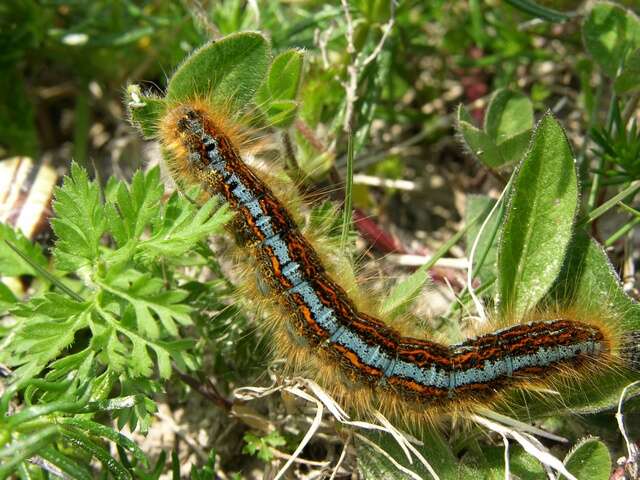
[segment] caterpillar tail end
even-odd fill
[[[620,347],[620,356],[623,361],[625,366],[635,371],[640,372],[640,330],[627,332],[623,335]]]

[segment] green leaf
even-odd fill
[[[166,99],[173,102],[186,101],[197,95],[205,97],[213,104],[221,104],[226,106],[232,111],[241,111],[247,108],[259,87],[263,82],[267,73],[270,58],[270,45],[263,35],[253,32],[242,32],[226,36],[220,40],[206,45],[195,51],[177,70],[170,80],[167,89]]]
[[[606,445],[596,438],[587,438],[580,441],[565,458],[564,463],[568,471],[574,475],[577,479],[602,480],[609,480],[612,467],[612,463],[609,451]]]
[[[569,247],[564,265],[554,287],[554,296],[563,299],[573,301],[585,311],[602,311],[603,300],[612,314],[622,315],[621,327],[625,331],[640,330],[640,305],[624,293],[617,275],[602,246],[588,236],[582,229],[577,229]]]
[[[567,247],[571,239],[578,198],[577,179],[572,151],[563,129],[551,114],[546,114],[537,126],[531,148],[517,170],[507,211],[498,256],[498,284],[502,312],[513,314],[518,318],[535,306],[552,285],[561,269]]]
[[[295,119],[299,108],[299,103],[292,100],[274,100],[268,104],[266,111],[268,125],[269,124],[276,127],[285,128],[291,125]]]
[[[141,171],[135,172],[129,189],[125,183],[120,183],[115,193],[115,197],[106,204],[106,215],[110,230],[120,248],[131,240],[138,240],[145,229],[158,213],[164,189],[160,181],[160,170],[156,167],[145,174]]]
[[[266,462],[272,461],[273,457],[272,447],[276,447],[286,445],[286,441],[276,429],[265,436],[259,437],[249,432],[244,434],[243,439],[245,443],[241,452],[257,456],[260,459]]]
[[[16,304],[18,300],[13,293],[4,283],[0,282],[0,314],[5,312]]]
[[[160,332],[155,319],[152,315],[154,312],[158,317],[160,322],[170,335],[177,336],[178,332],[176,322],[185,325],[192,325],[190,314],[192,308],[182,302],[189,293],[179,289],[174,289],[170,291],[164,289],[164,284],[162,279],[130,269],[117,275],[117,277],[111,279],[110,285],[100,284],[103,288],[113,294],[129,302],[135,311],[139,327],[143,333],[152,339],[159,338]]]
[[[617,94],[621,95],[626,94],[631,94],[640,91],[640,47],[639,49],[634,50],[627,60],[619,76],[615,79],[614,86]]]
[[[496,210],[485,226],[482,235],[478,241],[474,255],[473,261],[474,277],[479,279],[482,284],[497,278],[498,236],[503,220],[505,208],[503,203],[501,207]],[[495,200],[485,196],[477,195],[468,195],[465,211],[465,224],[470,225],[466,237],[466,249],[468,258],[482,224],[495,204]],[[473,222],[474,218],[479,220]]]
[[[396,285],[385,299],[380,314],[387,315],[394,311],[394,317],[405,312],[420,294],[428,281],[430,277],[427,269],[419,268],[408,277]]]
[[[165,112],[167,107],[164,99],[152,97],[143,97],[144,107],[134,108],[130,108],[131,122],[139,127],[145,139],[153,139],[157,137],[157,133],[159,120]]]
[[[467,469],[459,467],[457,460],[447,443],[440,434],[434,431],[424,432],[422,440],[424,445],[420,452],[427,461],[441,478],[459,478]],[[377,449],[368,443],[358,440],[356,446],[357,450],[358,470],[364,479],[395,479],[402,480],[413,478],[402,471]],[[433,477],[428,469],[424,466],[420,460],[414,457],[412,463],[409,462],[404,453],[395,440],[390,435],[382,434],[364,434],[367,438],[394,459],[399,464],[426,479]]]
[[[258,92],[257,99],[267,117],[267,122],[271,125],[282,127],[289,127],[296,116],[299,104],[295,100],[298,94],[301,80],[304,56],[301,50],[287,50],[276,57],[272,63],[266,80]]]
[[[465,141],[465,145],[469,150],[479,161],[492,168],[502,165],[504,162],[497,147],[489,135],[482,130],[474,126],[470,116],[464,107],[461,104],[458,109],[457,120],[457,130]]]
[[[462,462],[474,469],[474,474],[461,478],[481,478],[484,480],[503,480],[505,477],[505,468],[504,447],[491,447],[483,446],[482,451],[478,453],[470,459],[468,457],[472,455],[466,455]],[[513,444],[513,441],[510,446],[509,457],[509,466],[511,474],[516,478],[523,480],[537,480],[545,477],[545,470],[537,459],[527,453],[519,446]],[[479,459],[478,455],[483,455]],[[481,477],[477,476],[481,473]]]
[[[65,177],[63,186],[55,191],[54,209],[56,216],[51,222],[54,231],[58,238],[54,250],[54,254],[59,269],[67,271],[77,271],[91,266],[93,261],[99,256],[100,241],[105,231],[106,221],[100,198],[100,190],[97,182],[89,181],[87,174],[78,164],[73,163],[71,169],[71,176]]]
[[[152,237],[139,243],[137,250],[137,255],[146,262],[151,262],[161,257],[180,261],[184,261],[184,257],[195,249],[197,243],[212,235],[218,234],[222,232],[225,224],[233,218],[233,213],[225,206],[216,209],[217,200],[213,197],[198,209],[184,198],[172,197],[166,208],[169,209],[171,205],[181,210],[177,218],[168,212],[165,216],[165,220]]]
[[[507,89],[498,89],[492,96],[486,112],[484,128],[486,133],[499,145],[503,143],[510,138],[531,130],[533,126],[533,106],[528,97],[521,93]]]
[[[519,92],[506,89],[500,89],[495,92],[490,101],[485,118],[485,131],[497,146],[504,163],[513,163],[521,160],[528,146],[534,121],[533,106],[528,97]]]
[[[59,433],[57,426],[47,426],[29,435],[20,436],[7,445],[0,448],[0,478],[6,478],[19,463],[39,453],[41,449],[52,443]]]
[[[583,26],[583,36],[586,49],[596,62],[608,76],[615,78],[619,67],[623,65],[627,55],[640,47],[640,21],[634,13],[612,3],[602,2],[596,4],[585,19]]]
[[[16,337],[7,347],[8,351],[13,352],[9,362],[12,366],[24,365],[23,369],[36,367],[40,370],[57,357],[62,351],[73,343],[75,334],[79,330],[88,326],[90,314],[87,309],[88,305],[71,300],[64,296],[49,292],[44,298],[38,299],[14,311],[15,315],[24,318],[16,332]]]
[[[79,418],[65,418],[62,422],[63,425],[70,425],[76,427],[84,432],[100,438],[106,439],[116,444],[125,450],[133,454],[135,458],[145,465],[148,465],[148,459],[144,453],[137,444],[125,436],[111,428],[90,420]]]
[[[491,168],[495,168],[520,161],[528,146],[533,123],[533,106],[529,98],[521,93],[507,89],[500,89],[495,92],[490,101],[484,121],[484,129],[481,130],[474,126],[471,117],[461,104],[459,108],[457,121],[458,129],[470,150],[484,163]]]
[[[304,53],[300,50],[295,50],[291,49],[283,52],[276,56],[271,65],[267,79],[264,85],[268,94],[267,99],[278,100],[296,100],[298,93],[302,75],[302,70],[304,62]]]
[[[570,19],[572,15],[552,9],[529,0],[505,0],[507,4],[508,4],[524,12],[546,21],[555,22],[562,22]]]
[[[39,451],[38,454],[43,458],[60,469],[60,470],[73,479],[82,480],[91,480],[93,477],[90,472],[85,466],[81,465],[71,458],[52,447],[48,446]]]
[[[74,446],[83,450],[90,454],[103,464],[103,466],[108,469],[112,476],[117,480],[128,480],[132,477],[123,465],[110,455],[110,453],[101,446],[92,441],[83,433],[74,429],[66,428],[63,432],[63,436]]]
[[[31,242],[20,232],[15,230],[8,225],[0,222],[0,274],[6,276],[37,275],[35,269],[11,248],[5,241],[9,241],[28,256],[32,261],[44,267],[47,267],[47,261],[39,246]]]

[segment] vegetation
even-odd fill
[[[423,327],[458,341],[474,316],[510,314],[519,317],[539,305],[568,302],[589,310],[607,302],[629,331],[640,329],[634,253],[640,214],[633,200],[640,187],[640,132],[637,126],[640,91],[640,22],[631,5],[602,2],[587,6],[557,1],[552,8],[526,0],[433,2],[226,2],[22,2],[0,6],[0,97],[0,152],[4,158],[22,154],[66,168],[67,174],[54,197],[50,239],[34,240],[2,222],[0,232],[0,477],[33,478],[247,478],[348,476],[354,471],[363,478],[431,478],[429,463],[440,478],[543,478],[546,467],[584,479],[606,479],[637,460],[612,419],[624,387],[638,378],[614,375],[576,391],[562,392],[563,411],[552,411],[539,397],[518,395],[510,412],[490,412],[473,428],[415,426],[416,447],[382,420],[383,433],[366,432],[332,410],[333,403],[307,382],[282,378],[280,364],[270,356],[270,340],[260,329],[260,312],[240,295],[220,235],[231,214],[214,200],[195,206],[196,191],[179,193],[163,182],[159,167],[145,168],[140,133],[151,140],[166,102],[211,91],[278,141],[282,165],[314,200],[307,221],[327,224],[352,258],[363,255],[363,237],[377,253],[394,255],[374,259],[386,275],[404,278],[378,284],[388,315],[414,315]],[[425,306],[424,284],[430,276],[447,303],[426,321],[414,313]],[[350,206],[336,224],[330,201]],[[412,272],[401,264],[419,254],[424,264]],[[19,277],[27,292],[11,288],[10,277]],[[309,406],[332,411],[318,421]],[[632,399],[623,408],[629,415],[638,404]],[[631,441],[640,433],[628,424]],[[505,462],[506,438],[513,444]],[[626,455],[627,466],[611,460]],[[613,269],[624,277],[623,290]]]

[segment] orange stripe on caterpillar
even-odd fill
[[[179,178],[197,182],[211,195],[220,195],[239,215],[234,227],[240,229],[248,250],[258,263],[271,289],[285,309],[290,326],[306,339],[308,350],[323,356],[349,378],[380,392],[423,405],[443,406],[468,399],[491,399],[507,387],[535,383],[567,366],[607,364],[619,347],[605,327],[562,316],[515,325],[452,345],[408,337],[377,319],[360,311],[344,289],[333,280],[317,253],[301,232],[289,211],[269,187],[242,159],[233,137],[205,104],[176,105],[162,123],[162,140]]]

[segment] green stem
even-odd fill
[[[352,131],[349,130],[348,134],[347,169],[346,175],[345,194],[341,239],[341,251],[346,251],[352,220],[352,201],[353,179],[353,166],[354,160],[353,137]]]
[[[628,222],[610,236],[604,243],[605,247],[609,247],[613,245],[613,244],[637,225],[640,224],[640,217],[637,217]]]
[[[616,195],[588,213],[588,215],[578,222],[579,226],[585,225],[592,222],[597,218],[609,210],[628,197],[636,193],[640,188],[640,180],[636,180],[623,190]]]

